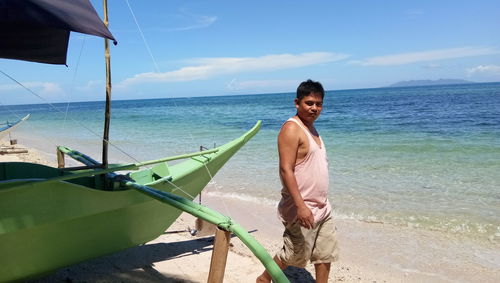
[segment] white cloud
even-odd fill
[[[171,31],[181,31],[205,28],[211,25],[216,22],[218,18],[215,16],[197,16],[193,18],[194,23],[191,25],[176,28],[168,29]]]
[[[137,74],[121,82],[116,86],[125,87],[135,84],[161,82],[172,82],[189,81],[205,79],[220,75],[233,74],[248,72],[272,71],[309,66],[324,63],[342,60],[348,57],[349,55],[325,52],[309,52],[311,53],[293,54],[277,54],[258,57],[224,58],[204,58],[191,60],[196,64],[193,66],[188,66],[172,71],[159,73],[157,72],[152,72]]]
[[[50,94],[48,95],[55,94],[59,94],[63,93],[63,91],[59,84],[54,83],[50,83],[46,82],[48,83],[43,83],[41,86],[41,92],[44,94]]]
[[[101,80],[89,80],[85,85],[79,86],[76,87],[77,90],[85,92],[89,91],[93,91],[100,88],[103,89],[105,86],[105,82]]]
[[[21,89],[21,87],[19,85],[15,84],[7,84],[3,85],[0,85],[0,91],[9,91]]]
[[[170,28],[169,31],[181,31],[205,28],[210,26],[216,22],[218,18],[215,16],[211,16],[197,15],[190,12],[186,8],[182,8],[178,11],[180,12],[176,17],[180,19],[178,20],[187,23],[183,26],[175,28]]]
[[[214,24],[218,20],[218,16],[212,16],[198,15],[191,13],[185,9],[180,9],[178,13],[166,15],[163,12],[162,17],[166,17],[169,18],[170,22],[174,22],[174,24],[170,23],[166,23],[162,26],[154,26],[142,27],[142,31],[155,32],[165,32],[186,31],[190,30],[206,28]],[[113,28],[113,32],[126,33],[136,33],[138,29],[119,29]],[[136,17],[130,9],[134,18]],[[172,25],[177,25],[176,27],[172,27]]]
[[[467,69],[468,74],[471,75],[480,73],[485,74],[487,74],[500,75],[500,66],[496,65],[480,65],[475,67]]]
[[[24,82],[23,85],[24,86],[34,92],[38,94],[47,95],[59,95],[63,93],[63,91],[60,85],[56,83],[50,82]],[[21,90],[24,88],[17,84],[6,84],[4,85],[0,85],[0,91],[8,91]]]
[[[184,31],[198,29],[206,28],[212,25],[218,20],[218,16],[212,16],[198,15],[191,13],[185,9],[180,9],[179,13],[175,15],[171,15],[177,24],[182,23],[177,27],[151,27],[144,29],[150,31],[162,32],[166,31],[168,32],[175,31]]]
[[[464,47],[460,48],[456,48],[434,50],[419,52],[395,54],[383,56],[379,56],[357,61],[352,61],[349,63],[365,66],[380,66],[401,65],[419,62],[431,61],[447,59],[468,57],[495,54],[499,54],[500,50],[493,48],[483,47],[485,48]]]
[[[46,103],[50,101],[56,101],[64,99],[64,91],[60,85],[56,83],[50,82],[21,82],[24,87],[17,84],[6,84],[0,85],[0,93],[5,99],[4,103],[10,104],[29,103]]]

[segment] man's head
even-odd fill
[[[306,81],[301,83],[297,89],[297,96],[295,100],[295,104],[297,109],[297,116],[305,123],[313,123],[319,116],[322,110],[323,101],[324,95],[324,90],[322,86],[319,82],[315,82],[311,80]]]
[[[313,93],[318,94],[320,95],[323,100],[324,96],[324,90],[322,85],[318,82],[307,79],[309,80],[302,82],[299,86],[298,85],[296,98],[300,101],[303,97],[308,96]]]

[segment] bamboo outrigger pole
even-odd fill
[[[105,51],[106,73],[106,96],[105,115],[104,126],[103,141],[102,160],[102,164],[103,168],[107,168],[108,164],[108,145],[109,135],[110,119],[111,97],[111,75],[110,58],[109,43],[109,39],[104,38],[105,44]],[[103,0],[104,12],[104,19],[103,21],[106,27],[108,27],[108,17],[107,4],[107,0]]]

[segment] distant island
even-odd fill
[[[423,86],[444,85],[463,84],[467,84],[476,83],[474,82],[465,80],[457,79],[439,79],[437,80],[417,80],[401,81],[394,84],[387,86],[390,87],[404,87]]]

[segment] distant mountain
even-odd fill
[[[394,84],[387,86],[390,87],[404,87],[419,86],[423,86],[444,85],[463,84],[467,84],[476,83],[474,82],[465,80],[457,79],[440,79],[436,80],[417,80],[401,81]]]

